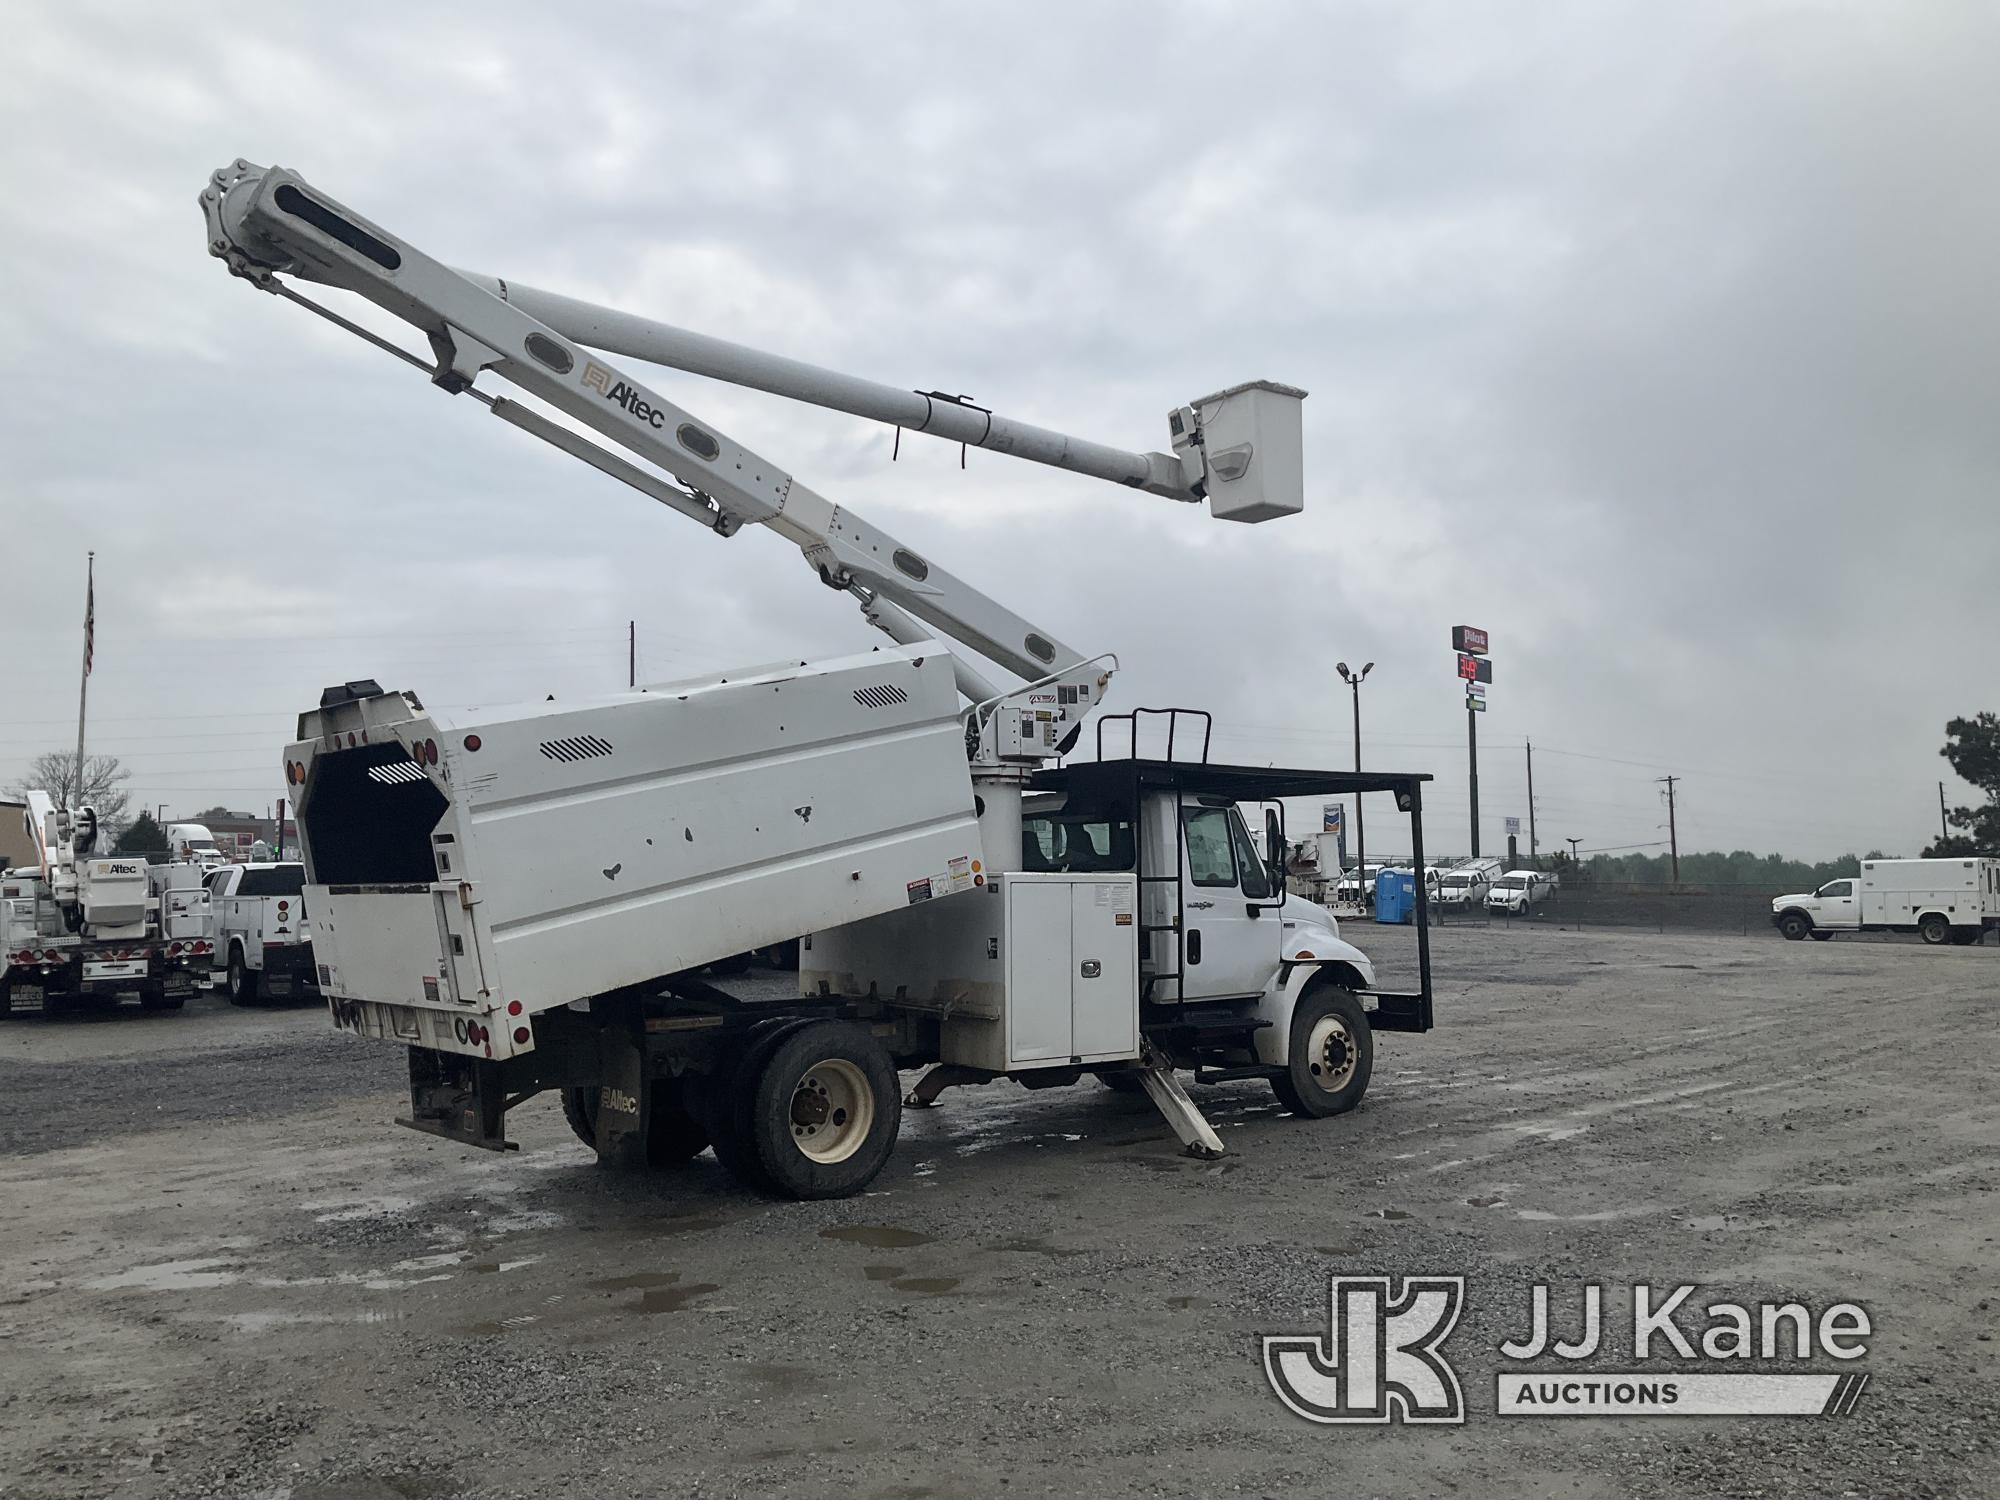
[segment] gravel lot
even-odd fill
[[[783,1205],[746,1196],[708,1156],[671,1175],[632,1180],[600,1172],[545,1098],[513,1116],[518,1155],[476,1154],[399,1128],[401,1052],[330,1034],[318,1009],[240,1013],[205,997],[183,1015],[13,1021],[0,1039],[0,1495],[344,1499],[706,1493],[915,1498],[974,1494],[1991,1495],[2000,1466],[1995,1348],[2000,952],[1734,937],[1552,931],[1522,926],[1438,933],[1439,1029],[1381,1041],[1372,1093],[1355,1115],[1309,1125],[1281,1115],[1261,1083],[1197,1091],[1232,1152],[1214,1164],[1184,1159],[1148,1105],[1091,1086],[1032,1095],[1008,1085],[948,1092],[941,1109],[908,1115],[897,1157],[869,1196],[825,1205]],[[1845,1418],[1534,1420],[1493,1415],[1498,1341],[1523,1332],[1531,1284],[1590,1282],[1700,1282],[1742,1298],[1863,1301],[1875,1317],[1866,1398]],[[1448,1344],[1471,1406],[1465,1427],[1315,1427],[1287,1414],[1265,1385],[1257,1335],[1324,1330],[1328,1273],[1465,1275],[1469,1308]],[[1360,929],[1363,946],[1390,951],[1410,934]]]

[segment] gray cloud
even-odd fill
[[[1371,759],[1438,772],[1435,841],[1464,844],[1464,727],[1445,635],[1460,620],[1494,631],[1498,679],[1481,731],[1487,844],[1525,803],[1519,744],[1535,738],[1541,834],[1612,846],[1664,838],[1652,776],[1685,771],[1684,841],[1821,855],[1873,845],[1913,852],[1932,826],[1943,719],[1990,704],[1995,478],[1996,22],[1973,5],[1875,11],[1781,3],[1696,6],[883,6],[487,6],[479,14],[362,4],[330,12],[64,4],[20,9],[0,115],[0,434],[7,586],[0,631],[0,774],[70,734],[83,551],[98,549],[101,584],[92,740],[127,757],[142,801],[268,803],[282,791],[275,748],[325,681],[371,674],[452,703],[619,687],[630,617],[652,676],[872,646],[876,638],[772,536],[717,540],[500,427],[368,349],[229,279],[203,251],[193,195],[233,155],[283,163],[441,257],[899,383],[968,391],[1010,413],[1127,446],[1162,446],[1169,404],[1259,374],[1308,386],[1308,515],[1255,529],[1087,481],[906,438],[839,417],[663,373],[660,388],[1079,646],[1121,654],[1121,703],[1191,702],[1216,709],[1234,757],[1344,764],[1350,740],[1335,658],[1380,662],[1364,693]]]

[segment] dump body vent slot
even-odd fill
[[[613,745],[594,735],[583,735],[556,739],[540,743],[539,750],[544,757],[555,761],[572,762],[613,754]]]
[[[852,696],[856,702],[866,707],[879,708],[901,704],[908,701],[908,693],[893,684],[878,684],[854,690]]]
[[[426,772],[414,762],[406,760],[368,767],[367,775],[370,780],[385,784],[392,784],[426,780]]]

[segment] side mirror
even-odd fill
[[[1266,861],[1272,887],[1280,896],[1284,892],[1287,873],[1287,850],[1281,818],[1277,809],[1266,807],[1265,812]]]

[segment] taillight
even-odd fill
[[[480,750],[482,743],[480,736],[476,734],[468,734],[464,739],[463,744],[465,749],[470,752],[476,752]]]
[[[530,1041],[531,1033],[528,1027],[522,1026],[514,1029],[513,1038],[516,1043],[524,1045]]]
[[[428,739],[424,742],[423,751],[427,763],[434,766],[438,764],[440,756],[439,749],[434,739]]]

